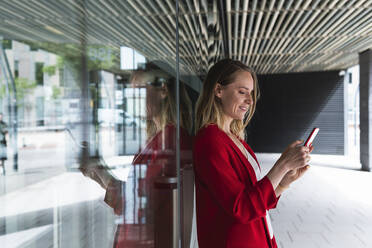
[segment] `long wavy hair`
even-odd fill
[[[254,87],[252,97],[253,102],[250,106],[243,120],[234,120],[231,122],[230,129],[232,133],[244,140],[244,131],[255,112],[257,102],[260,96],[260,92],[257,77],[253,69],[239,61],[228,59],[223,59],[211,67],[203,84],[203,88],[196,104],[195,131],[196,133],[202,128],[210,124],[216,124],[222,130],[224,122],[222,106],[220,100],[215,95],[215,88],[218,83],[224,86],[234,82],[237,72],[246,71],[250,73],[254,81]]]
[[[156,99],[156,106],[147,106],[147,113],[151,112],[151,118],[146,120],[146,124],[147,139],[150,139],[160,131],[164,129],[166,125],[177,125],[176,99],[176,79],[168,73],[160,69],[155,64],[151,64],[147,66],[146,70],[140,70],[133,74],[130,81],[135,81],[136,77],[141,79],[137,79],[151,87],[156,91],[163,91],[164,97]],[[186,91],[185,85],[180,80],[179,85],[180,107],[180,126],[190,134],[191,134],[192,125],[191,102]],[[156,111],[149,111],[149,108],[156,109]]]
[[[169,77],[164,81],[162,86],[166,92],[166,97],[161,101],[159,114],[157,117],[161,127],[157,127],[158,130],[154,130],[154,133],[150,134],[150,136],[155,133],[165,128],[165,126],[171,124],[175,126],[177,125],[176,116],[177,118],[176,105],[176,79],[173,77]],[[186,91],[185,86],[180,80],[179,82],[179,86],[180,108],[180,127],[184,128],[190,135],[192,127],[191,102]]]

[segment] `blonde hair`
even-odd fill
[[[153,116],[151,120],[146,120],[147,132],[147,139],[150,139],[160,131],[164,130],[165,126],[170,124],[176,126],[177,122],[176,97],[176,81],[174,77],[163,71],[158,69],[149,69],[151,70],[137,72],[137,76],[139,73],[141,76],[141,81],[148,83],[157,90],[164,90],[165,96],[161,101],[159,106],[159,110],[156,114],[156,116]],[[184,84],[180,81],[179,87],[180,105],[180,127],[184,128],[191,135],[192,124],[191,102],[187,94]]]
[[[162,100],[160,108],[160,112],[158,116],[160,125],[160,129],[164,129],[167,124],[172,124],[176,126],[177,122],[176,117],[177,117],[176,112],[176,79],[172,77],[167,79],[164,83],[165,88],[166,92],[166,97]],[[187,94],[184,84],[179,80],[179,87],[180,109],[180,127],[186,129],[189,134],[191,133],[192,123],[191,106],[191,102]]]
[[[246,71],[251,74],[254,82],[254,85],[252,97],[253,103],[250,105],[244,120],[233,120],[230,125],[231,132],[244,140],[244,131],[252,117],[256,109],[256,105],[260,95],[257,77],[254,71],[249,67],[241,62],[230,59],[223,59],[211,67],[203,84],[203,88],[196,104],[196,112],[195,131],[196,133],[202,128],[210,124],[216,124],[222,130],[224,122],[223,117],[223,112],[221,104],[219,100],[215,95],[215,88],[218,83],[225,86],[231,83],[235,80],[236,74],[242,71]]]

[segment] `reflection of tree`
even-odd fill
[[[42,68],[43,73],[49,74],[47,75],[49,76],[53,76],[56,74],[57,70],[62,69],[60,68],[62,67],[58,66],[59,64],[58,62],[56,65],[53,65],[43,66],[43,70]],[[51,98],[54,100],[58,100],[62,95],[62,88],[56,85],[52,85],[52,91]],[[56,58],[59,59],[59,57]]]
[[[28,45],[53,53],[57,55],[57,63],[54,65],[44,66],[42,71],[52,77],[55,73],[61,70],[67,70],[72,74],[73,83],[64,82],[64,86],[72,91],[79,90],[81,83],[81,73],[83,70],[82,57],[85,56],[87,69],[89,71],[105,70],[114,72],[119,70],[119,56],[114,53],[118,53],[118,48],[100,45],[89,45],[84,48],[78,44],[59,44],[40,42],[35,43],[27,42]],[[62,91],[61,87],[53,86],[52,92],[53,90],[52,98],[57,100],[61,95]]]
[[[32,101],[26,101],[30,99],[26,96],[30,95],[37,86],[37,82],[30,80],[26,78],[18,78],[18,77],[14,79],[16,88],[16,95],[18,106],[19,107],[23,107],[32,108]],[[3,84],[0,89],[0,97],[3,98],[6,96],[6,86]]]
[[[16,77],[14,80],[16,91],[17,107],[24,110],[25,114],[29,114],[32,109],[33,108],[35,103],[34,102],[30,97],[37,86],[37,85],[36,81],[33,81],[26,78],[20,78]],[[6,87],[3,83],[0,87],[0,98],[3,99],[6,97],[11,97],[7,95]]]
[[[56,71],[56,69],[63,69],[66,65],[72,70],[74,75],[74,79],[79,83],[82,69],[82,57],[85,56],[86,58],[86,64],[88,71],[97,70],[116,71],[120,71],[120,65],[119,48],[115,47],[100,45],[96,45],[94,44],[84,47],[79,44],[60,44],[48,42],[25,42],[29,45],[49,52],[58,55],[57,64],[51,66],[47,66],[43,68],[43,72],[49,75],[53,75]]]
[[[58,86],[53,85],[52,88],[52,99],[56,100],[60,98],[62,94],[62,88]]]
[[[51,76],[55,75],[57,67],[56,65],[52,65],[46,66],[44,65],[42,70],[44,74],[45,73],[49,75],[47,76]]]

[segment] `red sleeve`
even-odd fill
[[[246,148],[256,161],[258,165],[259,163],[257,158],[256,156],[252,149],[246,142],[242,140],[243,143]],[[277,197],[276,196],[276,201],[271,207],[270,205],[270,209],[276,208],[277,203],[279,200],[281,195]],[[273,189],[274,191],[275,193],[275,189]],[[261,169],[261,167],[259,164],[260,167]]]
[[[240,181],[233,167],[234,160],[232,156],[235,156],[228,149],[221,138],[215,137],[203,138],[196,141],[194,149],[195,165],[195,171],[199,181],[207,190],[220,206],[230,215],[238,221],[242,223],[246,223],[266,215],[266,210],[274,207],[277,201],[275,193],[271,183],[267,177],[265,177],[254,185],[247,183],[245,184]]]

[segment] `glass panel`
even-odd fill
[[[0,129],[8,144],[2,144],[4,174],[0,176],[0,247],[177,247],[181,238],[183,243],[190,239],[193,189],[191,157],[192,105],[189,94],[195,94],[190,74],[183,73],[180,84],[176,79],[176,4],[171,1],[61,1],[53,2],[36,0],[31,2],[27,1],[1,2],[1,14],[0,35],[2,43],[0,84],[1,88],[0,110],[3,114]],[[184,212],[189,211],[188,217],[180,213],[180,208]],[[177,163],[182,170],[177,172]],[[184,192],[180,186],[190,190]],[[181,185],[180,176],[185,178]],[[179,112],[180,123],[177,118]]]
[[[202,87],[202,81],[206,74],[209,67],[222,58],[224,51],[222,39],[222,30],[218,8],[218,1],[197,1],[179,0],[179,30],[180,84],[180,114],[181,118],[180,125],[181,130],[189,130],[190,123],[187,118],[193,119],[190,114],[194,112],[196,102]],[[180,142],[181,148],[181,169],[182,185],[181,189],[182,223],[181,227],[182,231],[182,243],[183,247],[197,247],[197,242],[195,212],[194,180],[194,176],[192,168],[192,150],[190,149],[189,136],[181,132]]]

